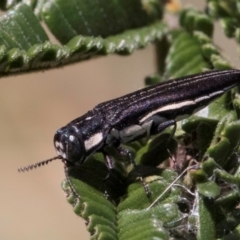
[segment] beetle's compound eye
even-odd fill
[[[68,139],[67,150],[68,161],[73,163],[76,162],[80,161],[82,158],[83,153],[81,144],[77,137],[73,135],[70,135]]]
[[[54,140],[54,144],[58,155],[62,157],[65,160],[70,163],[76,163],[76,162],[80,163],[82,159],[84,154],[84,149],[83,151],[82,145],[79,139],[75,136],[66,131],[63,131],[59,130],[55,135]]]

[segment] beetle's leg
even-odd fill
[[[177,125],[176,121],[173,121],[173,125],[172,123],[173,127],[171,131],[170,135],[167,141],[167,145],[169,145],[170,142],[173,138],[176,131]]]
[[[114,166],[114,159],[113,161],[112,157],[105,153],[102,154],[104,154],[105,162],[105,163],[107,167],[109,172],[111,172],[113,170]]]
[[[106,189],[106,183],[109,179],[112,173],[114,166],[114,161],[111,156],[110,157],[107,153],[103,152],[105,163],[108,169],[108,173],[104,179],[103,180],[104,190],[104,194],[107,199],[109,198],[109,195],[107,190]]]
[[[177,125],[176,121],[174,120],[169,120],[164,122],[163,122],[159,124],[157,130],[159,133],[164,130],[164,129],[168,127],[173,126],[172,131],[171,129],[170,135],[167,140],[166,143],[166,148],[169,154],[169,156],[173,161],[175,167],[176,163],[176,159],[175,158],[171,153],[168,148],[169,145],[171,140],[172,140],[176,131]]]
[[[173,124],[174,128],[172,130],[170,137],[172,138],[175,133],[176,129],[176,121],[174,120],[167,120],[169,121],[165,121],[161,123],[157,126],[157,133],[159,133],[166,129],[166,128],[172,126]]]
[[[147,183],[146,183],[141,175],[141,173],[140,175],[137,169],[137,166],[135,162],[134,158],[130,150],[126,148],[124,148],[120,146],[119,145],[117,149],[121,155],[127,156],[130,162],[133,166],[136,171],[137,174],[141,182],[141,184],[142,184],[146,194],[149,198],[150,194],[150,190]]]
[[[174,168],[176,168],[176,160],[173,154],[170,152],[168,147],[170,143],[173,138],[176,131],[177,125],[176,121],[174,121],[172,131],[171,129],[170,135],[167,140],[166,143],[166,148],[168,152],[169,156],[169,157],[172,161],[174,165]]]

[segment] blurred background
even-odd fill
[[[0,78],[0,151],[1,157],[0,180],[0,239],[8,240],[17,239],[30,240],[34,239],[49,240],[56,239],[60,240],[71,239],[79,239],[84,240],[89,239],[89,235],[85,228],[84,221],[73,213],[71,205],[67,203],[64,193],[61,188],[61,182],[65,178],[62,161],[56,161],[48,165],[26,173],[18,173],[16,168],[50,158],[56,155],[53,145],[53,137],[57,129],[91,109],[98,103],[123,95],[143,87],[144,77],[155,72],[154,57],[154,49],[152,45],[143,50],[139,50],[129,57],[113,56],[104,57],[49,71],[4,78]],[[233,63],[237,67],[236,45],[232,44],[227,48],[232,48],[232,56],[228,53]],[[205,1],[182,1],[183,4],[190,3],[201,8]],[[217,44],[225,46],[221,37],[217,37]]]

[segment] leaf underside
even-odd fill
[[[167,25],[161,22],[163,7],[158,1],[142,2],[138,0],[110,1],[102,1],[90,0],[86,1],[78,0],[54,0],[50,1],[39,1],[38,4],[30,4],[20,3],[11,8],[12,9],[2,16],[0,20],[0,74],[5,75],[20,72],[30,71],[44,68],[45,69],[64,65],[98,56],[103,56],[109,54],[119,54],[124,55],[129,54],[137,49],[145,47],[150,43],[161,39],[167,33]],[[44,29],[41,25],[40,20],[44,21],[52,33],[61,44],[56,44],[50,41]]]

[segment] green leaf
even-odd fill
[[[209,0],[208,2],[208,6],[209,14],[214,17],[217,18],[221,19],[221,26],[222,26],[226,36],[229,37],[235,37],[238,42],[239,42],[239,38],[240,18],[240,14],[239,9],[240,11],[240,5],[238,1],[232,0],[227,1],[221,0],[218,1],[214,0]]]
[[[180,14],[180,22],[181,26],[191,32],[196,31],[200,31],[210,37],[212,37],[213,31],[213,22],[210,18],[210,17],[203,13],[193,8],[186,8],[182,10]]]
[[[59,66],[87,59],[91,57],[100,56],[117,53],[123,55],[130,54],[137,49],[145,47],[150,43],[163,38],[168,30],[167,25],[159,21],[162,15],[164,2],[132,0],[131,2],[114,0],[101,2],[93,0],[83,1],[64,1],[60,0],[52,1],[45,1],[41,0],[28,5],[23,3],[16,4],[16,2],[9,4],[6,3],[5,7],[15,6],[11,10],[1,17],[0,22],[0,74],[2,75],[14,73],[20,71],[30,71],[43,68],[45,69]],[[39,22],[42,15],[55,37],[66,45],[58,45],[54,44],[49,41],[46,33]],[[35,10],[35,16],[33,10]]]
[[[217,198],[215,197],[219,196],[220,192],[220,188],[218,186],[215,182],[212,182],[208,181],[210,182],[198,183],[197,186],[198,192],[205,197],[212,198]]]
[[[214,208],[211,200],[208,199],[199,195],[197,195],[196,201],[197,199],[197,204],[199,207],[199,208],[195,214],[195,215],[198,219],[198,228],[197,239],[201,240],[208,239],[215,239],[215,224],[214,220],[212,216],[214,213]]]
[[[240,140],[239,133],[240,135],[240,125],[236,119],[236,115],[232,112],[231,112],[224,118],[219,123],[215,133],[215,137],[212,142],[210,147],[208,148],[207,152],[211,157],[215,159],[216,162],[222,166],[225,165],[235,151],[239,144]]]
[[[6,15],[1,16],[0,21],[0,45],[4,45],[8,51],[13,48],[17,48],[21,50],[28,50],[32,46],[36,44],[42,43],[48,40],[48,37],[35,16],[32,11],[31,8],[24,4],[19,4],[11,11]]]
[[[204,69],[210,67],[208,63],[204,58],[201,51],[201,46],[197,40],[193,36],[188,33],[184,31],[180,31],[174,36],[173,34],[173,40],[166,61],[166,71],[169,77],[174,78],[192,74],[200,72]],[[188,60],[191,59],[191,61]]]
[[[71,0],[67,1],[63,0],[49,0],[43,6],[43,16],[46,23],[56,37],[63,43],[67,43],[69,40],[77,35],[92,36],[99,36],[104,38],[108,36],[117,34],[127,29],[131,29],[141,27],[153,22],[162,17],[162,12],[163,10],[161,4],[157,1],[147,1],[143,2],[138,0],[107,1],[105,0],[101,1],[85,0]]]

